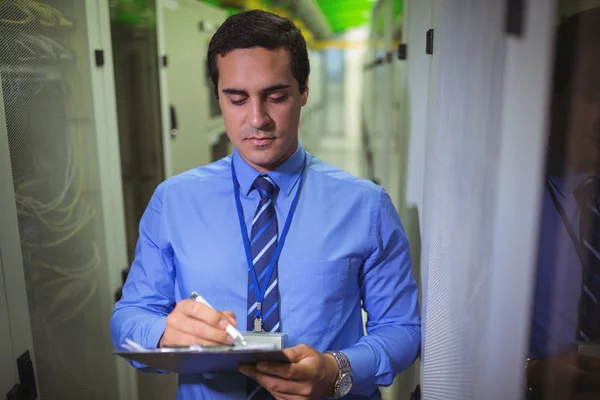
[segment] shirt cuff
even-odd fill
[[[369,346],[358,344],[354,346],[340,351],[348,357],[352,369],[353,385],[351,392],[354,393],[364,395],[370,395],[378,388],[375,384],[375,378],[374,374],[378,369],[377,356]]]
[[[157,318],[152,322],[148,328],[147,334],[145,339],[145,343],[142,344],[143,347],[150,349],[158,348],[160,340],[162,336],[166,329],[166,316],[162,316]]]

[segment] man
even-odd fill
[[[561,24],[557,33],[551,117],[552,121],[549,142],[550,151],[545,179],[538,261],[538,268],[530,352],[527,373],[531,399],[600,399],[600,358],[580,353],[573,346],[578,342],[588,343],[600,340],[600,255],[598,198],[600,165],[600,7],[573,15]]]
[[[141,221],[135,260],[110,324],[115,346],[121,346],[127,337],[146,347],[232,343],[224,328],[229,321],[243,331],[258,328],[268,332],[284,332],[288,337],[290,364],[262,364],[240,367],[241,375],[180,375],[178,399],[265,399],[317,399],[325,397],[381,398],[377,387],[391,384],[396,374],[411,365],[419,352],[420,330],[416,285],[412,276],[409,246],[400,220],[388,195],[379,187],[329,165],[306,153],[298,142],[298,128],[301,109],[307,102],[309,66],[306,44],[299,30],[288,20],[256,9],[231,16],[216,32],[208,49],[208,64],[229,137],[235,147],[234,155],[169,179],[158,187]],[[188,299],[193,290],[200,294],[220,312]],[[368,314],[367,337],[363,331],[361,305]]]

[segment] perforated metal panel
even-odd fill
[[[504,45],[501,24],[501,2],[486,0],[462,0],[443,3],[440,30],[435,32],[435,47],[439,54],[437,109],[431,110],[430,117],[435,119],[435,126],[427,136],[423,216],[424,263],[427,267],[427,283],[425,323],[425,342],[423,358],[423,397],[428,400],[477,399],[476,388],[486,355],[485,334],[489,319],[492,231],[497,187],[499,124],[501,110]]]
[[[0,126],[0,135],[7,131],[31,322],[33,333],[40,396],[44,399],[118,399],[116,374],[108,332],[108,319],[111,313],[102,297],[107,278],[106,251],[101,211],[101,203],[92,98],[85,0],[9,0],[0,2],[0,79],[6,117],[6,127]]]

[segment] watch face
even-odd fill
[[[352,375],[350,374],[343,374],[341,378],[339,386],[339,393],[340,397],[346,396],[350,391],[353,383]]]

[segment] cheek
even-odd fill
[[[245,120],[245,114],[242,107],[236,107],[229,105],[224,106],[226,107],[221,107],[222,115],[226,128],[232,128],[239,129],[244,124]]]
[[[300,115],[300,110],[294,105],[286,107],[274,107],[269,113],[271,118],[275,123],[276,129],[280,131],[286,131],[290,127],[292,127],[298,123]]]

